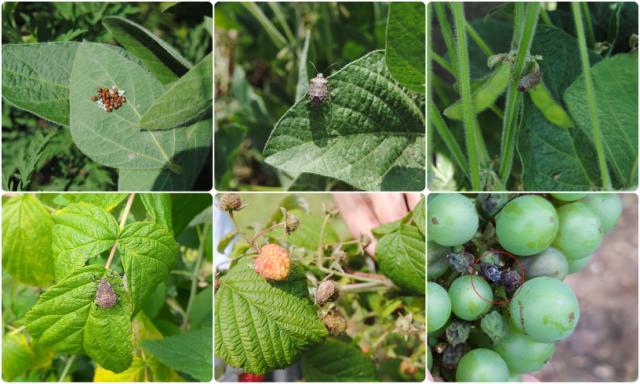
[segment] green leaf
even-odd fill
[[[94,205],[86,203],[74,203],[65,208],[58,211],[53,216],[55,224],[52,230],[52,250],[54,259],[56,280],[61,280],[75,270],[83,266],[88,259],[99,255],[112,247],[117,237],[118,225],[114,217],[103,209]]]
[[[324,231],[323,238],[320,238],[323,220],[323,217],[310,214],[300,210],[295,209],[290,212],[300,219],[300,224],[297,230],[287,236],[287,241],[293,245],[303,248],[314,250],[318,249],[320,242],[327,243],[336,243],[339,241],[339,237],[330,222],[326,224]],[[276,230],[280,236],[283,230],[281,227]]]
[[[426,215],[425,199],[426,198],[422,197],[418,205],[413,209],[412,214],[413,220],[415,224],[423,235],[427,234],[425,231],[426,220],[425,213]]]
[[[212,206],[212,198],[210,194],[175,194],[172,196],[173,200],[172,206],[173,224],[174,232],[178,235],[182,233],[194,217],[208,207]]]
[[[2,265],[4,270],[17,280],[25,284],[42,287],[50,284],[54,278],[53,268],[54,264],[54,259],[51,252],[51,230],[53,226],[53,222],[50,212],[34,195],[22,194],[9,199],[3,204],[2,219]]]
[[[410,225],[402,224],[399,229],[383,236],[379,239],[376,248],[376,258],[379,264],[381,271],[393,281],[397,285],[414,293],[424,295],[425,291],[425,238],[416,227]]]
[[[172,162],[182,171],[178,174],[166,167],[153,169],[119,169],[118,190],[142,190],[165,191],[190,191],[194,190],[193,186],[201,172],[210,151],[212,134],[212,121],[208,119],[194,123],[192,126],[175,129],[178,138],[185,141],[184,145],[180,145],[181,150],[173,157]],[[202,188],[209,191],[210,185]]]
[[[85,352],[101,366],[116,373],[123,372],[131,365],[133,348],[131,319],[132,313],[131,300],[121,278],[116,273],[109,273],[104,276],[113,289],[117,297],[117,302],[112,308],[102,308],[92,301],[85,326],[83,343]]]
[[[348,343],[334,338],[328,338],[325,343],[315,346],[306,352],[303,356],[301,362],[301,368],[305,381],[314,382],[364,382],[379,381],[373,361],[362,353],[361,349],[352,343]]]
[[[70,193],[58,194],[54,200],[58,205],[65,206],[70,205],[68,204],[83,202],[97,206],[107,211],[110,211],[116,207],[127,198],[127,193],[106,193],[92,194],[80,193],[76,194]]]
[[[148,215],[151,219],[153,221],[165,228],[173,235],[172,205],[172,200],[171,195],[167,194],[153,193],[146,193],[139,195]]]
[[[518,149],[522,165],[523,190],[566,190],[570,191],[595,189],[599,183],[599,173],[594,146],[580,129],[561,129],[547,120],[529,98],[524,99],[524,124],[519,134]],[[543,75],[543,80],[554,99],[559,101],[566,88],[580,75],[580,58],[577,41],[574,37],[557,28],[538,25],[530,54],[543,56],[543,60],[539,62]],[[597,61],[599,56],[591,54],[589,59],[592,63]]]
[[[241,367],[248,373],[264,374],[273,370],[289,366],[298,359],[302,351],[311,345],[321,342],[328,333],[316,314],[316,310],[307,297],[303,298],[284,289],[291,284],[286,281],[274,286],[258,275],[246,259],[242,259],[220,280],[221,284],[215,296],[215,354],[232,367]]]
[[[2,95],[5,100],[19,108],[58,124],[69,125],[69,81],[72,64],[79,44],[70,42],[52,42],[50,43],[28,44],[3,44],[2,75]]]
[[[423,110],[417,97],[398,85],[387,70],[384,60],[384,51],[374,51],[348,65],[328,78],[331,97],[323,106],[312,107],[307,99],[300,100],[283,115],[274,128],[264,150],[267,163],[290,173],[296,174],[307,172],[334,178],[364,190],[422,190],[424,186],[425,142],[425,122]]]
[[[212,55],[211,53],[173,84],[159,97],[153,103],[142,116],[139,125],[142,130],[165,130],[189,124],[206,116],[211,117],[212,105]]]
[[[24,375],[29,371],[48,366],[51,362],[52,357],[52,353],[40,347],[36,344],[30,343],[24,333],[5,333],[3,337],[2,350],[2,379],[6,381],[14,381],[18,378]]]
[[[167,84],[176,80],[187,72],[191,68],[191,64],[185,59],[172,47],[143,27],[129,20],[119,17],[106,17],[102,19],[102,23],[118,42],[130,52],[142,61],[162,84]]]
[[[395,79],[406,88],[419,93],[425,93],[426,78],[425,73],[425,5],[421,2],[401,2],[389,4],[386,38],[386,63],[387,67]]]
[[[107,166],[119,168],[149,169],[160,168],[172,163],[172,157],[183,150],[186,144],[185,131],[181,129],[157,132],[140,131],[137,127],[141,116],[164,91],[162,84],[158,81],[140,65],[105,45],[82,42],[77,51],[71,74],[70,89],[70,123],[73,140],[80,150],[95,161]],[[109,87],[113,85],[126,92],[127,102],[118,110],[108,113],[98,108],[90,98],[95,95],[97,87]],[[180,173],[176,168],[173,172]]]
[[[614,179],[618,189],[633,189],[637,184],[638,172],[638,57],[636,52],[629,54],[620,54],[603,60],[591,68],[591,75],[593,79],[597,110],[608,167]],[[593,135],[585,89],[584,76],[580,75],[564,93],[564,99],[577,126],[592,141]]]
[[[26,328],[31,336],[37,339],[40,345],[49,347],[54,351],[80,354],[84,352],[83,346],[84,328],[88,316],[95,298],[97,286],[97,279],[106,271],[102,265],[91,265],[83,267],[46,290],[40,297],[37,302],[25,316]]]
[[[212,16],[212,10],[211,3],[207,2],[170,2],[165,6],[161,7],[163,8],[162,12],[183,16],[210,17]]]
[[[145,298],[155,291],[157,285],[164,281],[176,259],[178,249],[177,244],[168,230],[158,224],[146,222],[138,222],[127,225],[120,235],[118,246],[121,254],[122,262],[127,277],[135,312],[140,308]]]
[[[212,349],[213,337],[211,328],[203,328],[205,329],[194,330],[177,335],[158,340],[144,340],[140,343],[144,349],[152,354],[162,363],[180,372],[186,373],[200,381],[206,382],[211,380],[213,368],[213,360]]]
[[[213,310],[212,306],[213,300],[213,289],[211,285],[197,293],[194,299],[192,309],[189,315],[189,321],[192,328],[205,327],[212,327],[212,314]]]

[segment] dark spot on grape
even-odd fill
[[[575,315],[574,312],[571,312],[568,317],[570,322],[571,322],[575,319]]]
[[[433,223],[431,224],[438,225],[439,223],[439,222],[437,218],[435,217],[433,217],[431,221]]]
[[[524,317],[523,310],[524,310],[522,302],[518,302],[520,315],[520,321],[522,330],[525,335],[529,335],[528,334],[526,331]]]

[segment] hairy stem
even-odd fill
[[[589,60],[583,23],[579,3],[572,3],[572,9],[575,22],[582,66],[582,70],[584,78],[587,101],[590,114],[591,122],[593,133],[593,138],[596,150],[602,183],[602,187],[606,190],[611,190],[612,187],[605,156],[601,130],[597,113],[597,107]]]
[[[128,216],[130,211],[135,197],[135,193],[131,193],[128,198],[125,207],[121,213],[119,226],[119,230],[122,231],[126,223],[126,220]],[[117,238],[111,249],[109,256],[105,265],[105,269],[109,269],[113,261],[114,256],[119,242]]]
[[[429,110],[430,114],[429,117],[433,127],[434,127],[442,139],[459,168],[469,180],[471,180],[467,171],[468,167],[466,159],[460,147],[447,126],[439,111],[432,101],[429,106]]]
[[[319,237],[319,241],[317,253],[317,263],[318,267],[322,267],[324,260],[323,261],[324,255],[324,246],[325,248],[324,239],[324,235],[326,227],[330,218],[330,214],[326,214],[323,221],[321,228]]]
[[[208,223],[204,225],[202,229],[196,228],[197,233],[199,241],[198,253],[195,265],[190,277],[191,277],[191,281],[190,294],[188,300],[187,306],[185,312],[185,317],[183,318],[182,329],[187,329],[189,324],[188,319],[192,309],[194,300],[196,295],[197,288],[198,276],[202,263],[204,252],[204,244],[206,236],[207,231],[209,231],[209,225]]]

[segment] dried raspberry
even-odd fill
[[[239,375],[239,382],[264,382],[265,380],[265,375],[257,374],[245,373],[243,373]]]
[[[333,280],[328,280],[322,282],[318,287],[316,291],[315,300],[316,304],[322,305],[330,301],[332,302],[337,300],[340,294],[339,287]]]
[[[241,200],[239,195],[235,193],[222,194],[219,200],[218,205],[221,210],[228,211],[237,211],[243,208]]]
[[[292,214],[288,213],[286,213],[285,220],[285,231],[287,235],[288,235],[294,232],[299,227],[300,221],[298,217]]]
[[[287,249],[275,244],[267,244],[260,249],[260,253],[256,261],[255,269],[257,273],[266,279],[280,281],[286,279],[289,274],[291,266],[291,261],[290,261]]]
[[[347,324],[345,319],[340,312],[336,311],[337,310],[332,310],[323,317],[322,319],[326,327],[332,335],[336,335],[340,334],[346,330]]]

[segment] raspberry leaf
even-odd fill
[[[167,194],[149,193],[139,195],[148,215],[151,219],[153,221],[167,229],[171,233],[173,234],[172,213],[172,202],[171,195]]]
[[[425,295],[425,289],[424,283],[425,277],[425,239],[423,234],[414,226],[405,224],[401,224],[397,230],[388,233],[379,238],[376,248],[376,258],[379,264],[381,271],[392,280],[395,284],[416,294]]]
[[[213,337],[211,328],[205,328],[184,333],[157,340],[144,340],[141,344],[144,349],[152,354],[162,363],[180,372],[184,372],[200,381],[206,382],[211,380],[213,368],[213,358],[212,349]]]
[[[420,190],[424,189],[425,141],[425,122],[423,108],[423,98],[397,84],[386,67],[384,51],[374,51],[349,64],[328,78],[331,97],[322,105],[311,106],[308,98],[301,99],[288,110],[276,124],[264,149],[267,163],[295,175],[305,172],[335,178],[362,190]]]
[[[55,203],[61,206],[67,206],[73,203],[80,203],[82,202],[92,204],[101,208],[109,212],[118,206],[123,201],[127,198],[127,193],[109,193],[95,194],[77,193],[75,194],[71,193],[59,194],[55,199]]]
[[[25,195],[13,197],[3,204],[2,221],[2,265],[5,271],[12,275],[15,279],[23,283],[40,287],[49,285],[54,279],[53,269],[54,261],[51,251],[51,229],[54,225],[51,215],[43,204],[32,195]]]
[[[294,282],[287,281],[276,284],[271,284],[259,276],[254,270],[249,260],[241,259],[221,280],[221,284],[215,296],[215,354],[231,366],[243,368],[248,373],[264,374],[275,369],[287,367],[297,360],[304,349],[323,340],[327,332],[322,322],[318,318],[314,307],[306,296],[302,298],[298,272],[293,276]]]
[[[363,354],[362,352],[356,345],[332,338],[328,338],[326,342],[313,347],[304,353],[301,362],[301,367],[303,375],[306,381],[311,382],[344,382],[379,381],[373,361]]]
[[[85,352],[103,367],[117,373],[124,371],[132,364],[132,336],[131,317],[132,313],[131,300],[124,287],[122,279],[116,275],[111,275],[106,277],[117,297],[117,303],[111,308],[101,308],[92,301],[85,326],[83,344]]]
[[[164,281],[171,267],[175,264],[178,248],[177,243],[167,229],[157,224],[148,222],[137,222],[128,225],[124,228],[120,236],[118,246],[120,251],[125,272],[127,276],[133,304],[134,312],[138,310],[146,297],[154,292],[158,284]]]
[[[101,208],[91,204],[82,202],[72,204],[56,212],[53,217],[55,224],[52,231],[52,250],[54,258],[56,280],[61,280],[78,268],[82,267],[89,258],[97,256],[111,248],[117,238],[118,224],[112,215]]]

